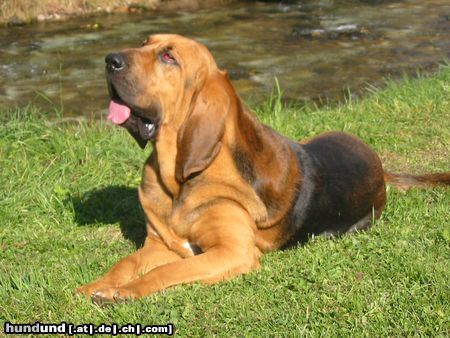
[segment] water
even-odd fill
[[[5,108],[32,104],[51,111],[62,109],[66,115],[99,115],[105,113],[108,101],[104,77],[104,55],[126,47],[139,46],[147,35],[155,33],[179,33],[199,40],[209,47],[221,67],[227,69],[240,94],[248,101],[258,101],[270,94],[277,78],[288,100],[335,100],[348,90],[356,93],[370,84],[380,84],[383,78],[421,68],[429,69],[445,58],[450,58],[450,2],[445,0],[410,1],[352,0],[307,0],[284,3],[238,1],[231,5],[202,9],[194,11],[151,12],[129,15],[113,15],[94,18],[81,18],[59,23],[43,23],[29,26],[0,29],[0,105]]]

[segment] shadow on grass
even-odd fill
[[[80,196],[70,196],[68,202],[72,203],[75,213],[75,222],[81,226],[87,226],[97,224],[110,224],[119,223],[121,231],[125,239],[130,240],[134,243],[137,248],[142,246],[146,235],[145,226],[145,219],[138,198],[137,188],[133,188],[125,186],[111,186],[103,188],[89,191]]]

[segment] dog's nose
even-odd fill
[[[125,68],[126,64],[125,58],[123,54],[119,53],[112,53],[107,55],[105,59],[107,70],[111,72],[115,72],[123,70]]]

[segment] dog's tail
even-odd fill
[[[450,186],[450,172],[440,173],[436,173],[420,175],[416,175],[402,174],[392,173],[385,171],[384,174],[384,178],[385,182],[399,189],[404,190],[415,187],[420,188],[426,188],[438,186]]]

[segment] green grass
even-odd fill
[[[149,151],[142,151],[125,131],[102,121],[66,124],[52,122],[43,115],[31,108],[0,114],[0,320],[16,323],[111,323],[174,324],[178,336],[275,336],[279,337],[296,336],[448,336],[450,325],[450,228],[449,220],[450,189],[413,190],[403,193],[389,188],[387,210],[369,231],[331,240],[316,238],[303,247],[268,254],[263,257],[261,270],[214,286],[193,285],[176,287],[135,302],[108,307],[99,307],[73,294],[76,287],[101,275],[118,259],[132,252],[142,243],[143,217],[138,205],[136,188],[140,180],[141,167]],[[290,137],[305,138],[327,130],[344,130],[357,135],[373,146],[380,153],[387,168],[409,172],[449,171],[450,113],[450,66],[443,66],[439,73],[417,79],[404,78],[400,83],[389,82],[386,89],[373,91],[364,99],[332,107],[283,107],[277,94],[256,110],[262,120]]]

